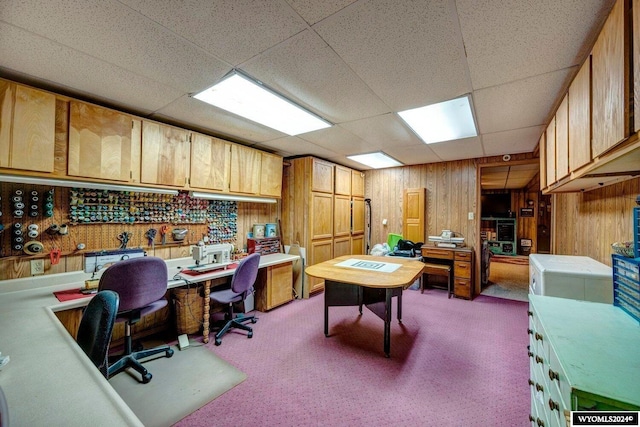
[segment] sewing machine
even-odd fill
[[[450,230],[442,230],[441,236],[428,236],[428,240],[435,243],[437,247],[441,247],[454,248],[464,246],[464,237],[454,237],[455,233]]]
[[[196,266],[189,267],[190,270],[199,271],[199,272],[222,268],[226,268],[231,262],[231,253],[234,247],[230,244],[212,244],[208,245],[199,243],[198,245],[191,245],[192,257],[196,261]]]

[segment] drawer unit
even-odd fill
[[[614,295],[614,305],[619,307],[637,321],[640,322],[640,258],[633,259],[614,254],[612,255],[613,273]]]
[[[423,258],[433,258],[450,260],[454,260],[454,251],[445,249],[428,248],[422,247],[421,251]]]
[[[473,258],[474,252],[469,249],[467,250],[458,250],[454,251],[453,273],[454,275],[454,295],[457,297],[471,300],[473,296]]]
[[[631,410],[636,411],[640,409],[640,373],[637,369],[637,359],[640,352],[640,329],[635,321],[620,310],[609,304],[533,295],[529,294],[529,344],[531,409],[530,420],[532,426],[568,426],[566,414],[573,410]]]

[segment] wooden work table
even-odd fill
[[[384,352],[386,357],[390,357],[390,326],[392,315],[391,297],[397,297],[397,318],[401,322],[402,292],[421,276],[423,269],[423,264],[419,261],[409,259],[371,256],[367,255],[346,255],[311,266],[306,268],[305,272],[310,276],[320,278],[325,280],[324,298],[325,302],[324,321],[324,330],[325,336],[329,336],[328,314],[330,306],[358,306],[361,315],[363,304],[384,321]],[[362,266],[342,266],[343,262],[352,260],[361,262]],[[380,271],[386,265],[394,265],[398,268],[391,272]]]
[[[421,252],[424,262],[446,264],[451,266],[453,270],[452,280],[453,292],[456,297],[467,299],[473,299],[474,275],[473,276],[474,267],[474,252],[472,248],[467,247],[447,248],[430,245],[422,245]]]

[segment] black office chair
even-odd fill
[[[77,342],[79,345],[104,376],[108,378],[108,351],[119,303],[119,299],[118,294],[112,291],[103,291],[98,293],[91,299],[84,312],[77,333]]]
[[[132,352],[131,326],[139,321],[142,317],[165,307],[168,303],[164,297],[167,289],[168,278],[166,265],[162,259],[155,257],[140,257],[117,262],[106,270],[101,277],[98,290],[112,290],[118,293],[120,297],[120,306],[115,322],[125,322],[125,351],[121,358],[108,367],[108,374],[110,378],[129,367],[141,374],[143,383],[148,383],[153,376],[138,360],[164,352],[166,357],[171,357],[174,352],[169,346],[165,345],[150,349]]]
[[[222,304],[227,304],[225,317],[226,323],[215,335],[215,345],[220,345],[222,336],[228,332],[230,328],[237,328],[248,331],[247,337],[252,339],[253,333],[252,328],[244,324],[247,322],[256,323],[257,319],[255,316],[234,317],[233,304],[245,300],[253,291],[253,286],[257,277],[260,257],[260,254],[254,253],[241,260],[234,273],[231,282],[231,289],[213,292],[210,295],[210,300]]]

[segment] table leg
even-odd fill
[[[396,292],[397,300],[397,319],[401,324],[402,322],[402,295],[403,291],[402,288],[395,288],[399,290]]]
[[[210,308],[210,282],[206,280],[204,284],[203,313],[203,342],[208,344],[209,340],[209,336]]]
[[[390,329],[392,313],[392,304],[393,288],[387,288],[385,294],[385,303],[384,330],[384,349],[385,357],[390,358]]]
[[[325,289],[324,303],[325,301],[324,308],[324,333],[326,337],[329,337],[329,322],[328,318],[329,314],[329,303],[327,297],[326,291]]]

